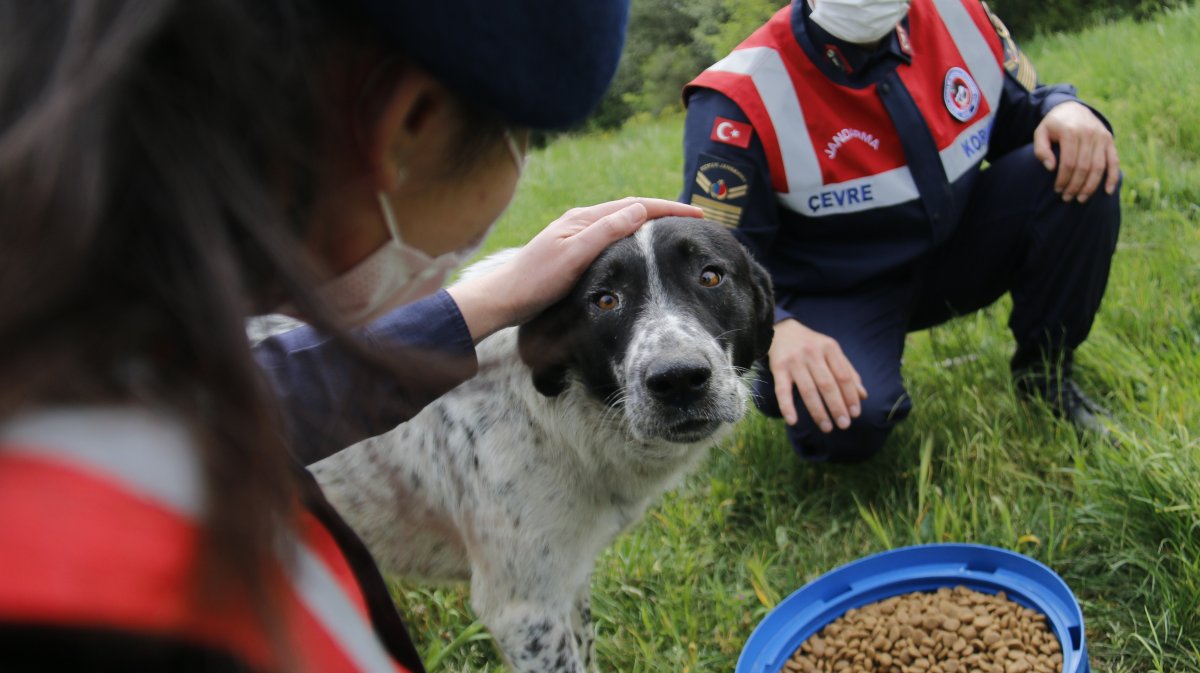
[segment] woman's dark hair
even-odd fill
[[[290,528],[293,489],[282,433],[245,341],[243,323],[248,301],[264,301],[276,281],[301,294],[308,277],[294,260],[300,221],[280,206],[281,178],[295,186],[311,184],[310,160],[303,149],[315,147],[318,130],[309,25],[315,14],[294,3],[268,3],[237,0],[109,0],[29,2],[0,2],[0,381],[0,418],[34,405],[133,404],[175,415],[187,424],[201,450],[208,490],[200,592],[219,584],[253,597],[260,608],[269,607],[268,557],[284,547],[279,535]]]
[[[321,87],[322,60],[341,31],[356,31],[354,20],[322,0],[0,0],[0,382],[0,421],[37,405],[130,404],[158,409],[184,420],[201,448],[208,492],[203,587],[218,582],[268,605],[268,564],[293,516],[292,475],[279,415],[246,345],[243,318],[288,299],[326,328],[333,327],[312,292],[314,275],[299,253],[325,117]]]

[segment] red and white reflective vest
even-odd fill
[[[193,644],[226,654],[260,671],[278,670],[277,654],[247,603],[236,596],[210,609],[198,609],[194,601],[194,573],[202,542],[203,480],[198,454],[182,427],[147,412],[125,409],[54,411],[21,417],[0,426],[0,623],[33,625],[134,634]],[[391,656],[373,628],[365,596],[345,555],[331,534],[314,516],[305,513],[297,524],[296,566],[281,579],[284,635],[296,662],[311,673],[399,673],[407,670]]]
[[[747,116],[763,144],[776,196],[783,207],[810,218],[895,206],[921,197],[899,140],[906,129],[896,129],[876,89],[883,83],[870,83],[859,89],[840,85],[821,73],[796,41],[792,31],[792,8],[790,4],[720,61],[706,70],[687,86],[713,89],[732,99]],[[975,0],[913,0],[908,17],[908,29],[901,41],[912,50],[911,64],[901,64],[896,71],[920,112],[936,145],[948,182],[953,183],[982,161],[987,152],[990,127],[998,107],[1005,76],[1003,47],[983,7]],[[870,144],[872,152],[839,152],[846,143]]]

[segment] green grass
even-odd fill
[[[599,559],[593,586],[602,671],[730,671],[755,624],[782,598],[819,574],[866,554],[913,543],[967,540],[1019,550],[1050,565],[1067,580],[1083,605],[1094,671],[1200,671],[1200,226],[1200,81],[1192,64],[1200,60],[1200,11],[1187,8],[1145,24],[1125,22],[1025,45],[1047,81],[1070,81],[1115,124],[1125,172],[1123,231],[1103,308],[1078,360],[1084,386],[1100,395],[1120,423],[1121,446],[1080,441],[1044,409],[1016,403],[1006,371],[1012,341],[1006,329],[1007,303],[910,338],[903,370],[916,408],[878,457],[859,467],[809,465],[794,460],[779,424],[754,417],[683,488],[673,493]],[[490,247],[517,245],[569,207],[635,194],[674,198],[680,189],[680,118],[636,122],[618,134],[564,139],[537,154]],[[433,671],[504,670],[492,644],[467,607],[466,590],[400,585],[394,590]]]

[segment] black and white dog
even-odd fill
[[[769,278],[725,227],[701,219],[665,218],[647,224],[635,235],[613,245],[598,258],[568,297],[523,327],[499,332],[478,345],[479,373],[388,434],[362,442],[312,466],[329,499],[369,545],[384,571],[430,579],[470,579],[472,607],[494,636],[513,671],[581,672],[593,668],[589,580],[598,554],[727,435],[747,409],[749,368],[767,351],[772,336],[773,304]],[[502,252],[467,271],[477,273],[504,258]]]

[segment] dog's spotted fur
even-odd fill
[[[726,230],[709,222],[671,218],[648,223],[633,237],[613,245],[592,266],[571,295],[526,326],[498,333],[478,345],[480,373],[392,432],[356,445],[312,467],[330,500],[361,535],[386,571],[432,579],[470,579],[472,605],[515,672],[578,672],[594,669],[589,580],[596,556],[728,433],[747,408],[748,389],[743,375],[769,344],[773,316],[768,278]],[[620,303],[608,311],[597,304],[607,294]],[[476,266],[474,274],[500,262],[495,257]],[[720,274],[720,284],[704,287],[713,277],[705,271]]]

